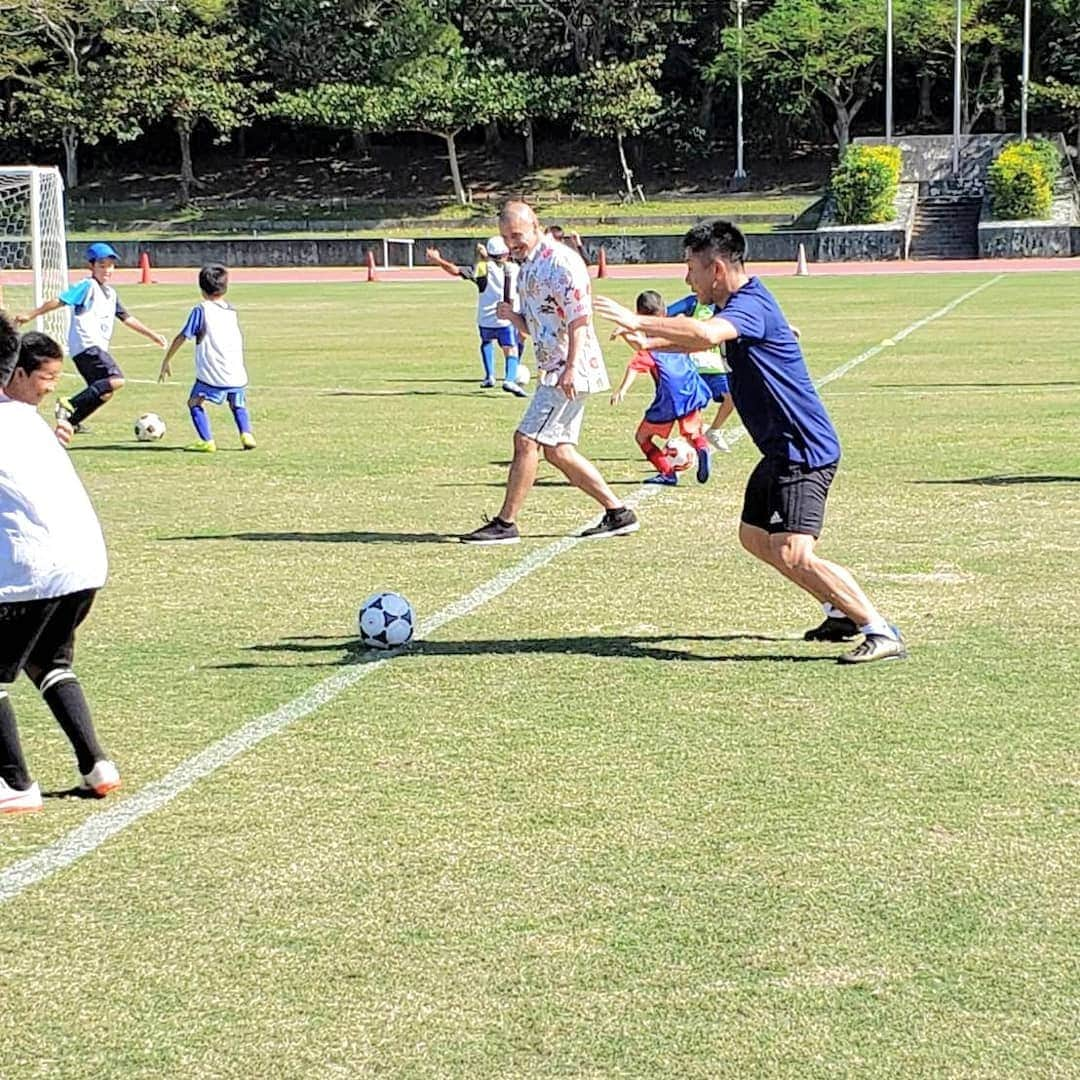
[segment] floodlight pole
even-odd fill
[[[952,162],[954,175],[959,173],[962,82],[962,0],[956,0],[955,41],[954,86],[953,145]]]
[[[742,75],[743,31],[743,7],[746,0],[736,0],[736,20],[738,43],[736,63],[737,67],[736,74],[736,166],[734,174],[734,180],[743,180],[747,176],[744,166],[743,111],[743,84]]]
[[[1020,137],[1022,141],[1027,139],[1030,61],[1031,2],[1031,0],[1025,0],[1024,5],[1021,88]]]
[[[885,84],[885,142],[891,145],[893,129],[893,0],[886,0],[886,61]]]

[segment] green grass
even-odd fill
[[[742,441],[705,489],[690,483],[644,504],[642,532],[619,542],[579,546],[403,655],[1,910],[3,1075],[523,1077],[1040,1077],[1076,1075],[1076,744],[1077,370],[1068,314],[1080,303],[1076,275],[1010,275],[825,388],[845,449],[821,550],[849,567],[909,638],[911,661],[848,671],[830,662],[839,650],[799,640],[817,606],[739,550],[734,531],[753,449]],[[113,574],[81,636],[77,666],[126,781],[118,805],[200,750],[352,662],[357,602],[377,587],[399,588],[425,618],[590,518],[590,503],[546,470],[527,505],[520,548],[476,550],[435,541],[497,510],[518,402],[477,388],[472,292],[450,281],[431,285],[235,286],[248,343],[258,452],[241,454],[222,409],[214,412],[219,454],[187,456],[186,377],[165,388],[132,381],[72,452],[107,529]],[[819,376],[988,279],[992,275],[771,279]],[[583,446],[625,494],[648,474],[631,441],[647,388],[618,409],[593,401]],[[27,752],[43,789],[71,784],[69,750],[25,680],[13,689]],[[5,866],[104,813],[105,806],[52,798],[41,815],[0,822]],[[193,299],[189,290],[160,286],[123,293],[134,315],[171,335]],[[132,380],[154,378],[159,355],[119,327],[116,350]],[[164,444],[139,447],[129,435],[134,416],[152,408],[170,424]],[[624,301],[649,284],[679,296],[677,281],[604,283]],[[606,345],[613,375],[627,355]]]
[[[451,202],[425,204],[421,212],[414,203],[339,201],[321,204],[292,201],[256,203],[248,201],[243,206],[211,205],[183,208],[125,203],[75,206],[69,210],[71,238],[77,239],[163,239],[175,236],[194,238],[233,234],[237,222],[255,225],[260,235],[311,236],[310,230],[298,234],[288,226],[291,221],[341,222],[340,229],[324,227],[320,235],[370,237],[389,233],[489,235],[499,203],[485,200],[466,208]],[[741,220],[755,232],[793,220],[816,200],[816,193],[722,195],[711,198],[656,198],[642,204],[597,199],[537,196],[533,203],[544,220],[579,222],[578,230],[587,234],[678,232],[682,223],[641,224],[635,219],[728,216]],[[360,230],[354,226],[360,221],[380,223]],[[754,221],[754,216],[772,216],[776,221]]]

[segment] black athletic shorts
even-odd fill
[[[761,460],[752,472],[747,483],[741,517],[743,523],[763,529],[771,534],[788,532],[813,535],[816,539],[821,534],[828,491],[837,469],[837,464],[813,468],[784,460],[766,457]]]
[[[114,357],[108,352],[95,345],[75,355],[72,359],[77,369],[88,385],[99,380],[113,378],[124,378],[123,372]]]
[[[27,667],[39,669],[43,674],[55,669],[70,668],[74,658],[75,631],[88,615],[94,601],[96,590],[85,590],[55,598],[20,602],[0,603],[0,686],[15,682],[20,671]]]

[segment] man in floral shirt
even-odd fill
[[[514,452],[503,503],[498,515],[473,532],[461,537],[462,542],[487,545],[516,543],[520,539],[516,518],[535,479],[540,453],[575,485],[596,500],[605,510],[601,521],[580,534],[586,537],[610,537],[638,531],[637,516],[616,497],[595,466],[576,450],[588,395],[611,389],[598,340],[592,324],[592,303],[588,272],[581,258],[568,247],[543,235],[533,209],[522,202],[507,202],[500,215],[500,232],[521,268],[518,279],[520,315],[506,302],[498,304],[497,317],[512,321],[518,330],[533,337],[539,385],[514,435]]]

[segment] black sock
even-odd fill
[[[90,772],[98,760],[104,759],[106,755],[98,741],[91,717],[90,709],[81,685],[74,673],[64,670],[53,670],[42,679],[40,686],[42,696],[73,747],[76,755],[79,772],[84,775]]]
[[[31,786],[32,782],[22,751],[18,735],[14,709],[6,691],[0,689],[0,778],[12,788],[16,790],[25,790]]]
[[[70,400],[74,410],[70,421],[73,425],[77,425],[86,419],[101,407],[104,395],[112,393],[112,386],[110,380],[102,379],[89,384],[84,390]]]

